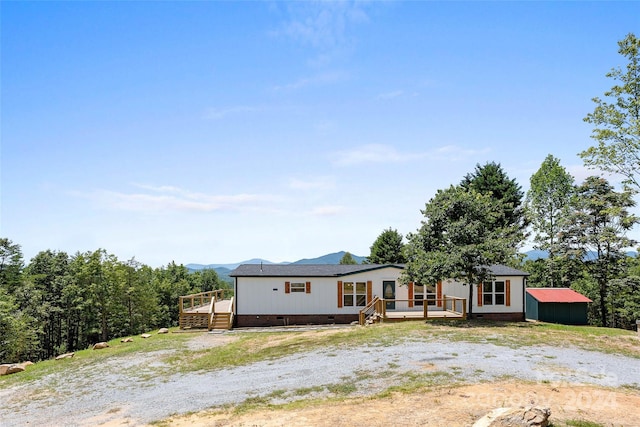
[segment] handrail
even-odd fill
[[[380,300],[380,298],[376,296],[362,309],[359,312],[359,323],[360,325],[364,325],[366,321],[366,319],[377,312],[376,308],[379,300]]]

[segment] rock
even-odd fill
[[[166,334],[170,331],[169,330],[168,328],[163,328],[159,329],[157,333],[160,334]]]
[[[536,407],[528,406],[529,407],[509,408],[499,408],[493,410],[473,424],[473,427],[547,427],[549,423],[548,419],[551,412],[549,408]]]
[[[75,353],[73,352],[69,352],[71,353],[67,353],[56,356],[55,360],[59,360],[69,358],[73,358]]]
[[[359,325],[359,321],[354,321],[349,324],[352,326],[354,326]]]
[[[144,333],[146,334],[141,334],[141,337],[145,339],[151,337],[151,334]]]
[[[130,337],[122,339],[121,339],[120,343],[128,343],[133,342],[133,339]]]
[[[93,350],[97,350],[102,349],[110,347],[109,346],[107,342],[98,342],[100,343],[96,343],[93,347]]]
[[[11,365],[12,364],[1,364],[0,367],[0,376],[5,375],[6,375],[8,370]]]
[[[20,364],[11,364],[13,365],[9,365],[8,369],[6,371],[5,375],[8,375],[25,371],[25,367]]]
[[[24,361],[26,362],[22,362],[20,365],[24,366],[25,368],[29,366],[34,365],[34,363],[30,361]]]

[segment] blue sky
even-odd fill
[[[1,103],[1,202],[0,235],[21,244],[26,261],[42,250],[85,251],[103,248],[122,259],[134,258],[155,267],[169,263],[228,263],[259,257],[280,263],[342,250],[365,256],[376,237],[389,226],[404,234],[417,230],[422,218],[420,211],[437,190],[457,183],[478,164],[496,160],[526,191],[530,179],[548,153],[557,156],[578,181],[589,175],[577,154],[592,144],[590,126],[581,119],[594,109],[591,99],[613,86],[604,74],[623,63],[615,44],[629,32],[640,33],[640,2],[257,2],[2,2]]]

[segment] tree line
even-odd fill
[[[97,342],[123,336],[138,334],[160,327],[177,326],[179,313],[178,296],[219,289],[230,289],[230,284],[220,280],[216,272],[209,269],[191,273],[186,267],[173,263],[154,269],[133,259],[122,261],[103,249],[70,255],[64,252],[47,250],[40,252],[25,266],[20,246],[6,238],[0,238],[0,361],[8,363],[24,360],[44,360],[66,352],[85,348]]]

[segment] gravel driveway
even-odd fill
[[[0,426],[46,425],[64,426],[101,424],[116,420],[126,420],[129,426],[143,424],[173,415],[229,404],[237,404],[253,397],[266,397],[277,403],[295,399],[328,395],[341,389],[352,395],[374,394],[405,380],[408,372],[421,374],[426,381],[457,381],[474,382],[512,377],[527,380],[617,387],[625,385],[640,386],[640,363],[637,359],[570,348],[538,347],[512,349],[492,344],[439,341],[422,342],[414,341],[387,346],[361,346],[347,350],[325,349],[239,367],[207,372],[153,376],[154,368],[160,366],[159,360],[167,351],[123,356],[104,363],[98,371],[94,366],[48,376],[33,383],[0,390]],[[193,338],[194,345],[199,346],[198,340],[226,342],[225,333],[217,336],[200,335]]]

